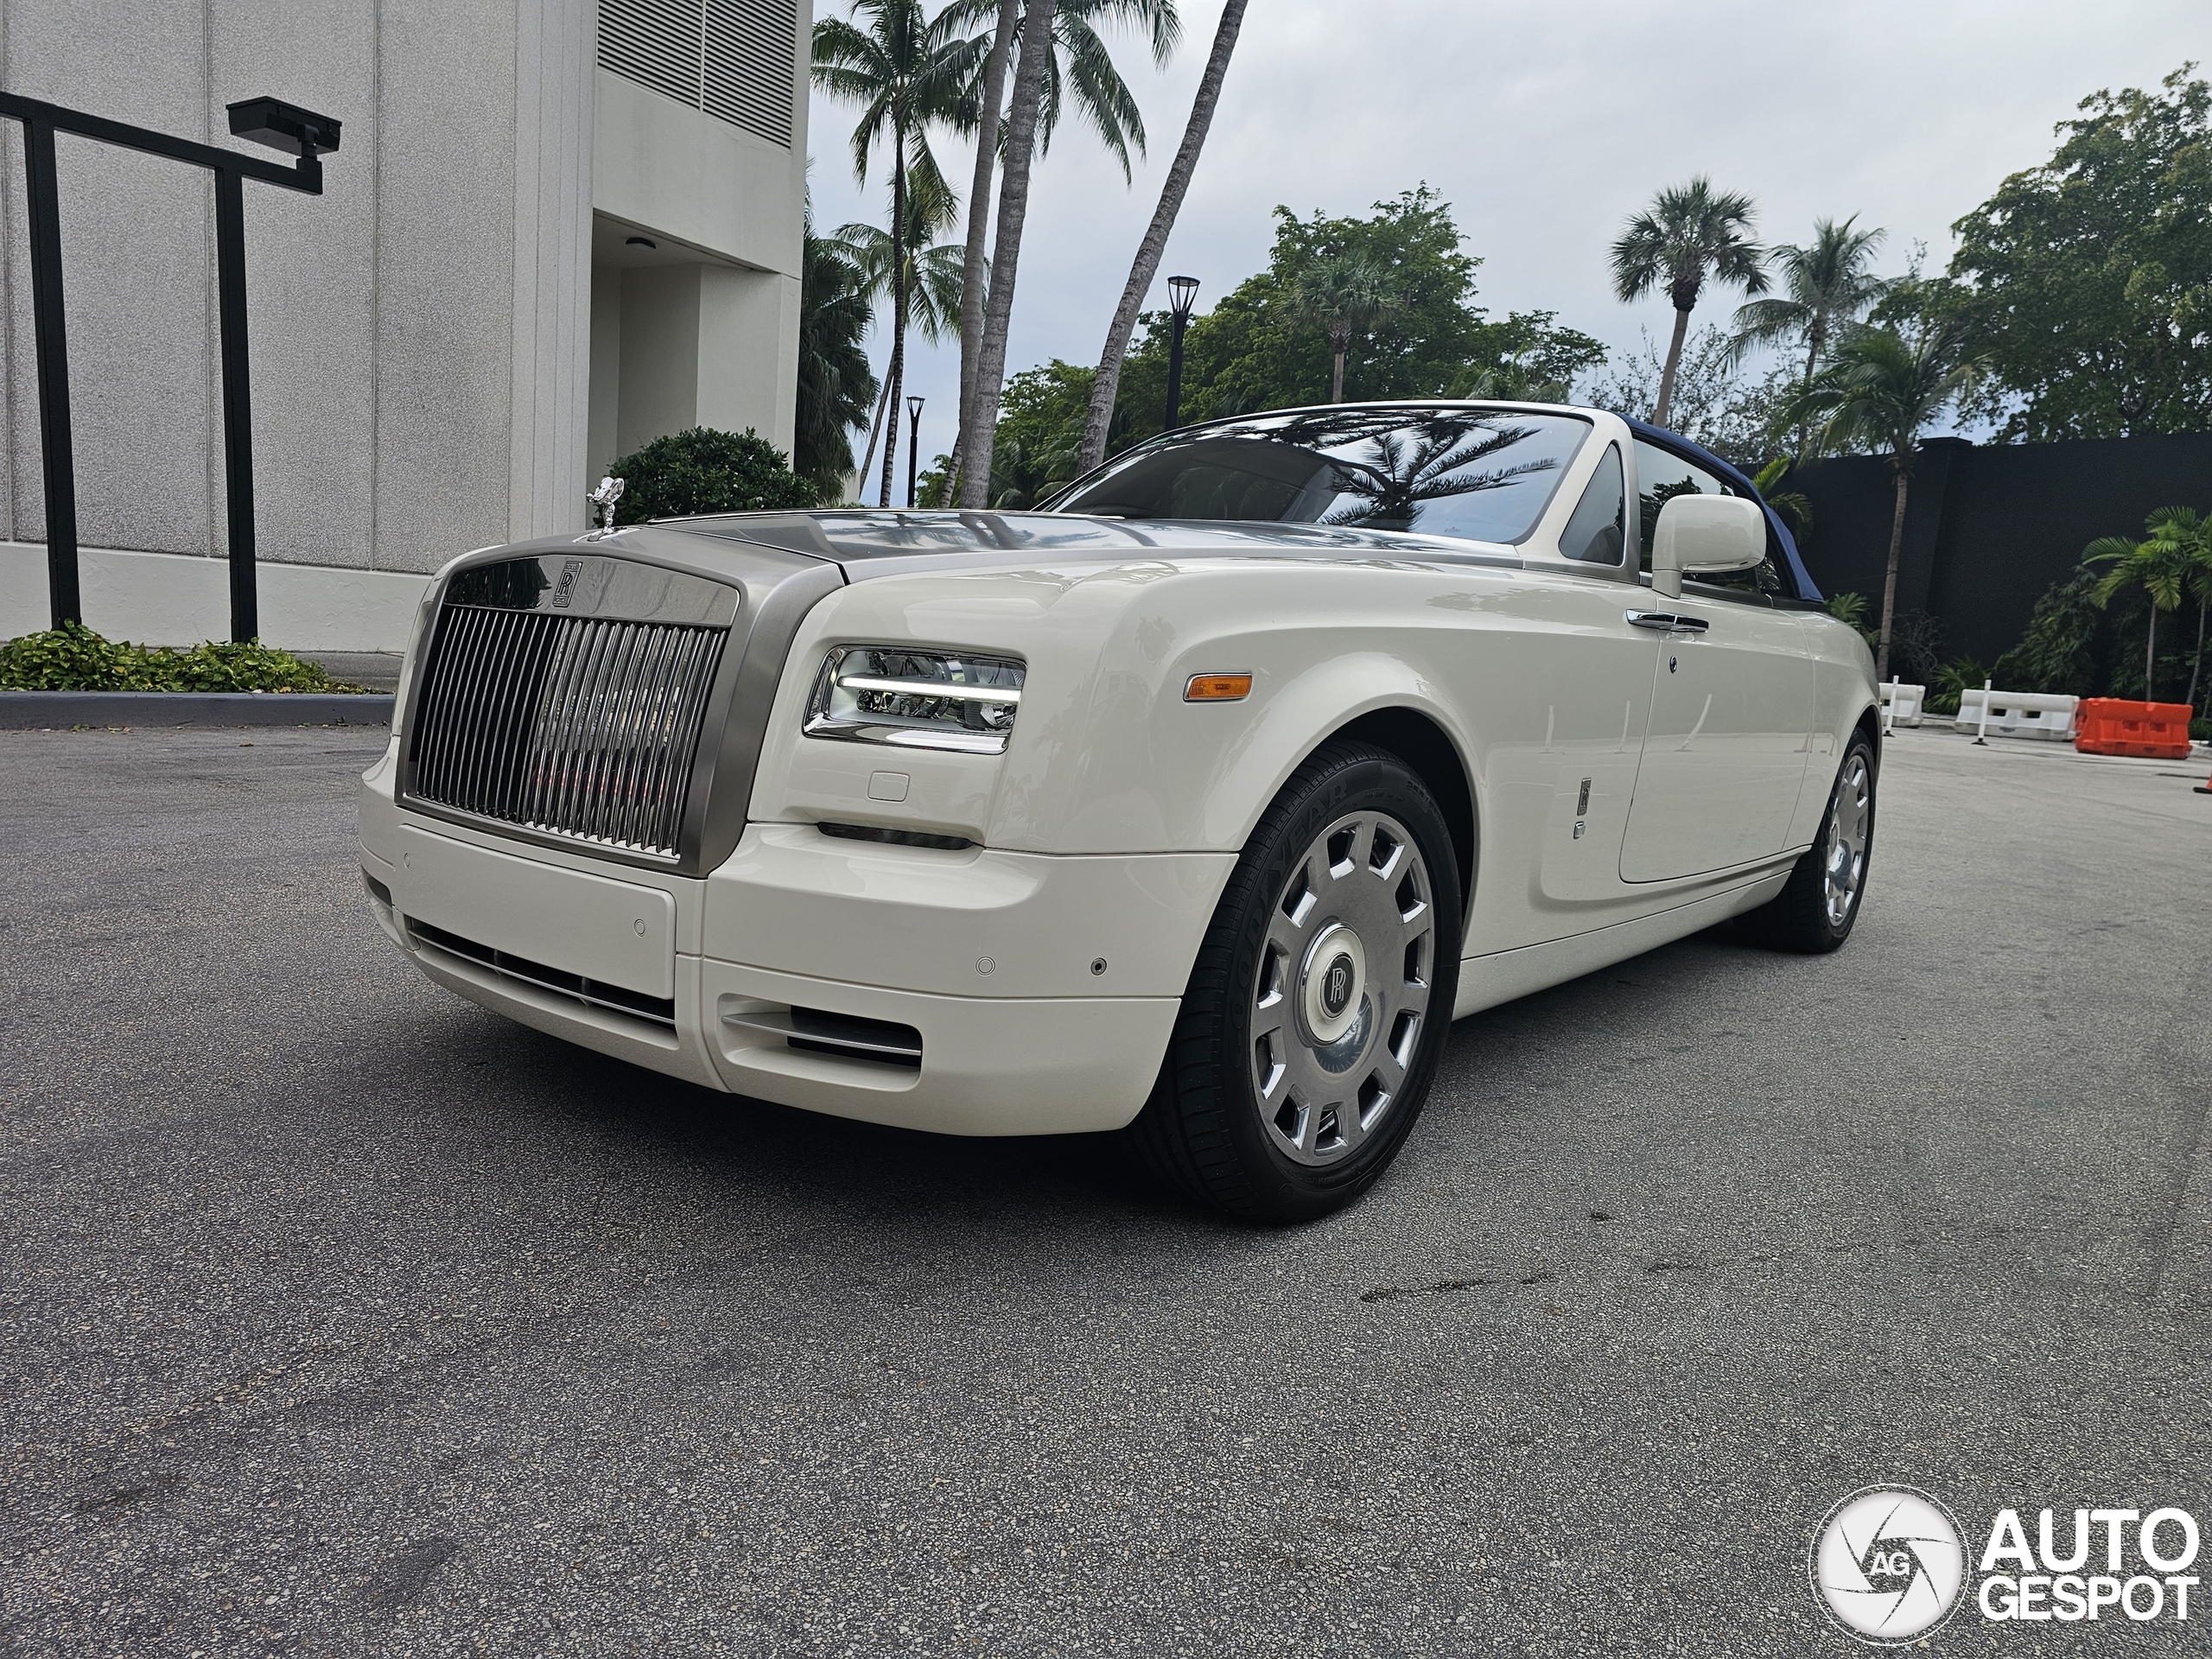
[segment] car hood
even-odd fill
[[[1516,550],[1507,546],[1352,527],[1217,521],[1133,520],[1063,514],[981,512],[902,512],[855,508],[798,512],[730,514],[655,522],[654,529],[760,545],[837,563],[852,581],[932,569],[1067,562],[1124,563],[1157,554],[1282,556],[1358,561],[1521,563]]]

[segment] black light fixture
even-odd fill
[[[315,156],[336,151],[340,147],[340,121],[266,96],[228,105],[229,129],[232,135],[297,156]]]
[[[340,148],[340,121],[266,96],[229,105],[229,132],[296,158],[291,167],[2,91],[0,117],[20,123],[23,134],[34,335],[36,354],[51,616],[54,626],[82,619],[55,144],[57,132],[186,162],[213,174],[217,299],[224,435],[232,638],[242,642],[258,635],[248,364],[243,182],[247,179],[309,194],[322,193],[321,156]]]
[[[906,505],[911,510],[917,505],[917,474],[918,448],[918,423],[925,399],[923,396],[914,395],[907,397],[906,402],[910,420],[909,450],[909,478]]]
[[[657,251],[657,243],[653,238],[641,235],[632,235],[626,239],[626,246],[644,248],[648,251]]]
[[[1171,430],[1179,425],[1179,407],[1185,335],[1194,306],[1199,280],[1187,276],[1175,276],[1168,278],[1172,324],[1170,359],[1165,420],[1166,428]]]

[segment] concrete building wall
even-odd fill
[[[696,425],[756,432],[788,455],[794,435],[806,146],[805,42],[811,38],[811,8],[798,6],[791,51],[792,142],[785,147],[601,66],[594,79],[593,421],[588,478],[594,480],[610,461],[652,439]]]
[[[258,554],[298,593],[319,566],[417,577],[467,548],[582,526],[585,492],[616,448],[703,420],[791,443],[804,162],[804,3],[793,35],[794,143],[786,149],[597,67],[598,0],[0,0],[0,87],[182,137],[272,156],[227,135],[227,104],[268,93],[340,118],[344,134],[318,198],[248,182],[245,213]],[[226,547],[211,181],[197,168],[61,135],[57,145],[80,539],[104,574],[86,579],[86,621],[98,629],[171,617],[176,643],[206,637],[210,572],[124,555],[215,560]],[[0,123],[0,627],[43,620],[45,520],[20,128]],[[362,586],[333,572],[333,600],[264,607],[264,635],[279,645],[278,616],[305,617],[326,649]],[[362,612],[364,633],[389,634],[388,595]]]

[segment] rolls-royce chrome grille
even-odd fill
[[[513,579],[515,562],[460,573],[445,601],[412,718],[407,796],[423,803],[550,834],[660,856],[676,857],[702,724],[728,632],[728,621],[663,620],[575,613],[515,602],[532,599],[584,606],[638,585],[635,578],[580,584],[573,574],[549,570],[543,585]],[[673,573],[646,571],[666,584],[694,582]],[[569,561],[603,567],[612,560]]]

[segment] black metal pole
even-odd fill
[[[78,558],[78,540],[54,129],[50,123],[28,119],[23,123],[29,189],[27,194],[52,626],[82,620]]]
[[[917,481],[918,423],[921,411],[918,407],[910,407],[909,474],[906,506],[911,510],[915,507],[917,499]]]
[[[1173,429],[1179,425],[1179,404],[1184,353],[1184,338],[1188,319],[1179,311],[1173,318],[1165,421],[1166,429]]]
[[[232,639],[239,643],[258,636],[244,236],[242,178],[238,171],[225,167],[215,170],[219,307],[227,506]]]

